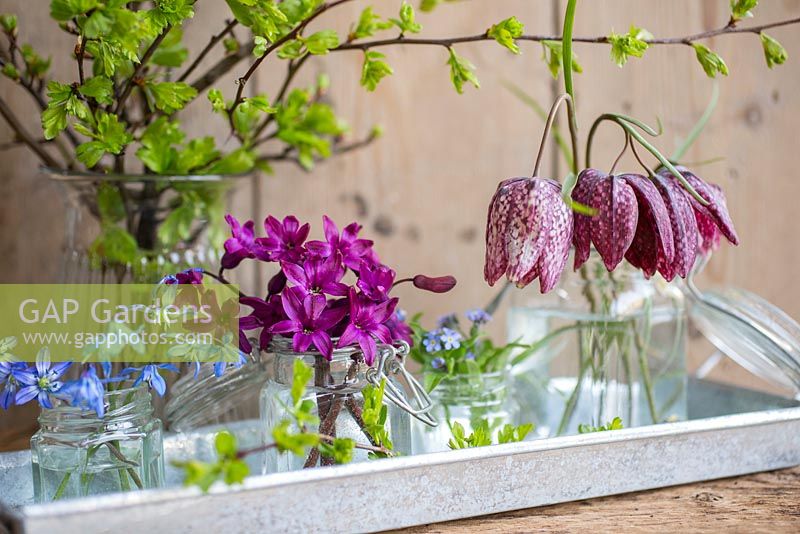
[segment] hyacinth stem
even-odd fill
[[[543,156],[545,146],[552,129],[554,121],[561,104],[566,100],[568,107],[568,109],[572,102],[572,97],[566,93],[560,95],[553,104],[548,114],[544,128],[533,171],[532,178],[534,178],[538,175]],[[573,149],[577,150],[576,144],[573,144]]]

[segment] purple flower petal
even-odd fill
[[[573,242],[575,246],[574,263],[573,267],[575,271],[589,259],[591,250],[591,217],[580,213],[575,213],[574,216]],[[585,206],[591,207],[594,189],[599,182],[608,177],[606,174],[594,169],[586,169],[579,174],[571,196],[573,200]]]
[[[632,187],[637,198],[639,215],[636,231],[632,245],[625,254],[625,258],[634,266],[641,269],[648,278],[655,274],[660,256],[664,257],[666,262],[672,262],[675,253],[670,216],[663,199],[655,185],[646,177],[634,174],[628,174],[619,176]]]
[[[678,182],[659,173],[655,177],[655,183],[664,201],[671,220],[672,233],[674,241],[674,257],[671,262],[665,257],[659,256],[658,263],[658,271],[667,281],[672,280],[677,274],[684,278],[695,263],[699,236],[696,222],[691,205],[685,192]]]
[[[624,257],[634,238],[638,220],[638,210],[636,196],[632,188],[623,180],[617,176],[611,176],[598,182],[594,189],[591,206],[597,210],[597,214],[591,220],[591,238],[606,267],[610,271],[614,270]]]

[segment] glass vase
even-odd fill
[[[150,393],[146,386],[110,391],[105,394],[106,412],[103,418],[98,418],[95,412],[63,405],[44,410],[39,418],[40,429],[31,439],[31,451],[35,501],[42,503],[63,499],[162,487],[164,480],[164,462],[161,423],[153,414]]]
[[[451,428],[456,422],[463,427],[466,435],[470,435],[483,420],[487,422],[491,431],[493,443],[497,443],[497,433],[505,424],[518,424],[519,407],[511,392],[508,372],[494,372],[481,374],[459,375],[445,378],[429,393],[433,404],[431,414],[440,424],[434,428],[416,421],[412,422],[413,450],[414,454],[446,451],[450,450],[448,444],[452,436]]]
[[[536,422],[539,435],[561,435],[600,428],[619,416],[625,428],[687,419],[687,377],[686,368],[687,320],[683,294],[674,283],[668,283],[658,275],[650,279],[624,262],[612,274],[607,271],[597,254],[593,253],[589,261],[576,272],[566,270],[557,289],[545,296],[531,287],[514,292],[508,319],[509,339],[532,347],[528,350],[520,350],[513,362],[514,383],[525,419]]]
[[[61,281],[68,283],[155,283],[167,274],[193,267],[217,266],[220,256],[218,249],[222,216],[215,220],[194,216],[188,225],[184,222],[176,225],[169,222],[170,215],[183,204],[183,197],[202,198],[202,204],[208,207],[218,205],[221,210],[233,179],[221,176],[191,176],[123,175],[50,171],[48,176],[62,186],[66,212],[64,253],[60,270]]]
[[[271,440],[272,430],[284,420],[289,419],[288,409],[292,405],[291,396],[294,362],[299,358],[313,370],[313,379],[307,386],[302,399],[313,404],[312,413],[320,419],[318,424],[308,425],[308,431],[334,438],[348,438],[359,444],[376,446],[362,419],[364,400],[363,391],[367,386],[376,385],[385,377],[386,387],[383,402],[388,412],[385,427],[392,445],[392,453],[409,456],[412,452],[410,422],[413,410],[396,392],[403,391],[398,376],[413,380],[405,371],[394,346],[378,345],[379,356],[372,366],[367,365],[359,349],[351,347],[334,350],[330,362],[318,352],[296,353],[291,350],[290,343],[283,340],[274,340],[273,344],[274,360],[274,371],[261,393],[261,417],[267,443]],[[281,472],[334,464],[333,459],[321,455],[316,447],[303,457],[279,452],[274,448],[267,451],[264,463],[264,473]],[[369,457],[369,450],[355,448],[352,462],[366,461]],[[424,400],[429,403],[416,413],[426,413],[430,408],[429,399]],[[425,393],[414,380],[415,394]],[[298,432],[298,428],[293,422],[289,432]]]

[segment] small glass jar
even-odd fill
[[[429,393],[433,403],[431,414],[440,424],[434,428],[415,421],[412,426],[413,446],[414,454],[437,452],[450,450],[448,444],[452,437],[451,429],[454,423],[460,424],[468,437],[482,420],[486,420],[491,431],[493,443],[497,443],[497,433],[506,424],[518,424],[519,408],[510,390],[507,372],[494,372],[481,374],[461,375],[445,378]]]
[[[363,389],[369,385],[380,382],[375,377],[393,375],[391,371],[384,375],[383,369],[399,363],[394,347],[387,345],[378,345],[378,351],[382,356],[377,357],[373,368],[367,365],[360,350],[350,347],[334,350],[330,362],[319,352],[296,353],[292,351],[290,342],[282,339],[275,339],[271,350],[274,354],[274,372],[261,393],[261,415],[266,441],[270,441],[273,429],[285,419],[289,419],[288,407],[292,405],[291,395],[294,361],[300,357],[314,371],[313,380],[307,386],[302,400],[311,400],[314,406],[312,413],[320,419],[319,425],[308,425],[308,431],[336,438],[349,438],[358,444],[377,445],[365,430],[362,415],[364,404]],[[393,376],[388,376],[384,403],[387,407],[388,415],[385,426],[394,453],[401,455],[411,455],[410,411],[392,400],[391,390],[397,391],[399,387]],[[319,466],[333,465],[333,460],[319,454],[318,449],[314,448],[303,458],[289,453],[280,453],[274,448],[267,451],[264,463],[264,473],[283,472]],[[368,460],[369,451],[356,448],[352,462]],[[289,431],[298,432],[293,423]]]
[[[576,433],[581,425],[600,427],[619,417],[625,428],[687,419],[686,313],[683,293],[675,283],[668,283],[658,275],[649,279],[625,262],[612,273],[608,272],[595,252],[576,273],[567,268],[557,289],[544,296],[532,287],[514,292],[508,320],[509,339],[531,346],[526,357],[513,368],[514,383],[522,408],[523,418],[536,423],[539,435],[551,436]]]
[[[240,448],[254,448],[261,444],[262,434],[259,422],[259,401],[260,393],[271,371],[271,354],[255,350],[246,363],[237,368],[230,367],[220,376],[216,376],[213,363],[202,363],[196,377],[193,372],[184,373],[170,389],[170,397],[164,408],[164,418],[168,431],[180,433],[183,445],[177,460],[196,460],[210,462],[216,461],[215,437],[218,432],[224,430],[235,435]],[[254,453],[246,458],[252,472],[257,472],[262,468],[263,458]]]
[[[164,462],[161,421],[153,416],[150,391],[143,385],[109,392],[105,394],[106,412],[103,418],[98,418],[95,412],[63,405],[43,410],[39,418],[40,430],[31,438],[31,451],[35,501],[45,503],[61,499],[162,487],[164,480]]]

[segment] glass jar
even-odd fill
[[[594,251],[589,261],[576,272],[566,270],[557,289],[544,296],[531,287],[514,292],[508,318],[509,339],[532,347],[524,354],[520,354],[512,371],[524,418],[536,422],[539,434],[553,436],[578,432],[579,424],[597,428],[619,417],[626,428],[687,418],[686,313],[683,293],[675,283],[668,283],[658,275],[648,280],[640,272],[624,262],[611,274]]]
[[[40,430],[30,439],[35,501],[41,503],[62,499],[161,487],[164,481],[164,462],[161,423],[153,414],[151,395],[147,387],[143,385],[109,392],[105,394],[106,412],[103,418],[98,418],[95,412],[63,405],[44,410],[39,418]]]
[[[183,374],[170,389],[170,397],[164,408],[164,419],[169,431],[182,434],[182,444],[179,460],[197,460],[211,462],[217,458],[214,442],[217,431],[225,430],[235,435],[240,448],[254,448],[261,444],[262,434],[259,422],[259,399],[261,390],[267,380],[271,370],[271,355],[256,350],[243,365],[237,368],[229,366],[221,376],[215,376],[214,364],[206,363],[201,365],[196,377],[192,371]],[[259,472],[263,463],[263,458],[254,454],[246,458],[252,472]]]
[[[379,384],[382,378],[386,377],[386,388],[383,401],[388,413],[385,425],[394,454],[410,455],[412,451],[410,429],[412,412],[425,415],[430,409],[430,400],[419,385],[405,371],[401,358],[407,354],[407,344],[398,357],[397,349],[389,345],[378,345],[378,355],[372,367],[367,365],[359,349],[351,347],[334,350],[330,362],[319,352],[296,353],[292,351],[290,342],[278,338],[273,342],[274,372],[261,393],[261,415],[266,441],[270,441],[273,429],[288,417],[288,407],[292,405],[291,395],[294,361],[300,357],[314,371],[313,380],[307,386],[302,399],[313,402],[312,413],[320,420],[319,424],[309,425],[307,430],[336,438],[350,438],[358,444],[376,445],[366,431],[362,415],[364,404],[363,390],[368,386]],[[270,449],[266,453],[263,472],[268,473],[289,471],[318,466],[333,465],[333,459],[322,456],[315,447],[304,458]],[[397,376],[403,376],[408,382],[422,408],[415,411],[406,402]],[[353,455],[353,462],[368,460],[368,451],[356,448]],[[296,425],[291,424],[289,432],[298,432]]]
[[[181,204],[183,195],[192,192],[208,207],[218,205],[222,209],[227,193],[233,182],[232,178],[217,175],[193,176],[126,175],[48,171],[49,177],[63,186],[66,213],[64,254],[60,271],[61,282],[70,283],[155,283],[166,274],[193,267],[216,267],[219,263],[223,220],[194,217],[187,228],[180,227],[180,235],[164,236],[170,232],[161,232],[170,214]],[[126,240],[119,234],[112,237],[107,245],[97,236],[102,236],[104,228],[118,229],[127,232]],[[136,250],[127,250],[132,243]]]
[[[431,414],[440,424],[434,428],[414,421],[412,428],[414,454],[449,451],[448,443],[452,437],[451,429],[454,423],[458,423],[465,429],[465,435],[470,435],[478,424],[485,419],[491,431],[493,443],[497,443],[497,433],[506,424],[519,424],[518,417],[519,407],[511,393],[507,371],[490,373],[452,376],[441,380],[429,394],[433,403]]]

